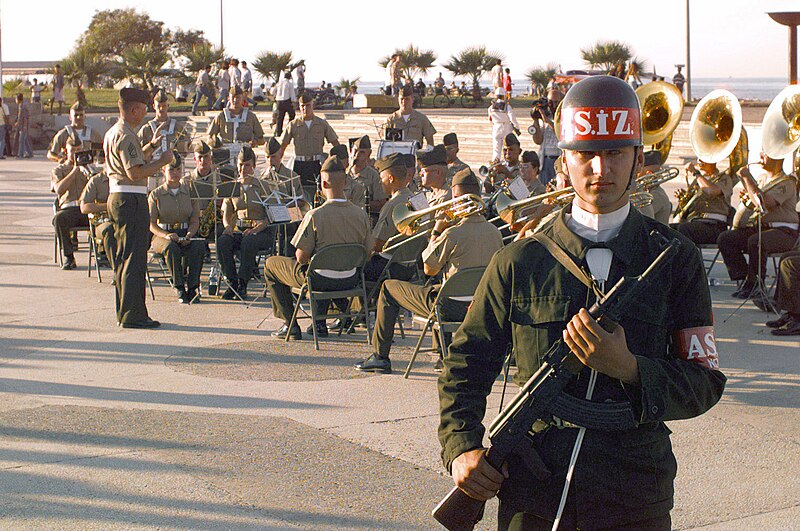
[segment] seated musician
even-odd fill
[[[153,235],[151,246],[152,251],[163,255],[176,290],[179,302],[188,304],[196,300],[200,283],[200,278],[206,246],[204,240],[194,239],[199,227],[200,209],[197,201],[193,199],[189,185],[181,182],[182,176],[182,158],[177,151],[173,151],[173,160],[163,168],[166,179],[165,183],[150,192],[148,199],[150,222],[150,230]]]
[[[344,196],[344,188],[346,181],[345,167],[337,157],[331,155],[321,166],[321,187],[327,199],[322,205],[307,212],[291,244],[296,248],[295,258],[272,256],[265,261],[264,278],[270,293],[274,315],[284,321],[283,326],[271,335],[282,338],[288,333],[290,338],[298,340],[302,338],[301,330],[296,323],[289,329],[294,304],[291,292],[291,287],[301,287],[306,279],[307,265],[315,253],[329,245],[351,243],[363,244],[369,253],[372,246],[369,218],[362,209],[348,201]],[[325,276],[320,273],[320,278],[314,287],[321,289],[349,289],[357,285],[360,279],[355,275],[348,279],[330,278],[330,284],[326,285]],[[316,323],[318,336],[327,336],[327,328],[324,319]],[[318,308],[318,315],[326,315],[327,305],[325,300]]]
[[[533,196],[542,194],[546,192],[545,185],[539,180],[540,168],[540,161],[536,152],[532,151],[525,151],[521,154],[519,167],[520,174],[528,189],[529,196]]]
[[[283,151],[278,141],[273,137],[267,142],[266,151],[268,167],[262,176],[270,192],[277,191],[282,204],[286,204],[289,209],[299,209],[295,212],[307,212],[311,207],[306,200],[300,177],[296,172],[284,165],[282,161]],[[295,249],[291,242],[300,224],[299,215],[296,221],[280,225],[277,230],[279,234],[279,249],[277,253],[284,257],[294,255]]]
[[[275,226],[271,226],[263,202],[269,194],[266,183],[262,180],[255,177],[255,169],[256,155],[250,147],[244,145],[237,158],[237,165],[239,176],[238,183],[230,197],[223,199],[222,210],[224,230],[217,240],[217,256],[229,286],[221,298],[225,300],[232,300],[237,297],[245,299],[247,295],[247,285],[256,267],[256,260],[258,252],[267,250],[270,255],[274,247],[276,232]],[[240,251],[240,264],[237,272],[234,256],[235,251]]]
[[[456,133],[448,133],[443,136],[443,141],[447,154],[447,162],[449,173],[448,181],[451,183],[453,176],[458,172],[464,169],[469,169],[469,166],[458,158],[459,146],[458,139]]]
[[[211,147],[205,141],[198,141],[193,148],[193,153],[195,164],[195,168],[189,173],[189,178],[192,182],[209,184],[213,185],[216,179],[217,184],[235,179],[234,173],[227,168],[218,168],[213,162],[213,155]]]
[[[66,161],[52,170],[51,175],[51,190],[58,196],[57,203],[57,208],[53,221],[63,258],[61,270],[71,270],[76,268],[76,262],[74,256],[75,243],[71,240],[70,229],[78,227],[88,227],[89,223],[88,216],[80,211],[80,197],[84,188],[88,181],[89,173],[88,165],[91,161],[91,151],[86,149],[79,138],[70,137],[65,141],[66,151]]]
[[[417,166],[416,155],[408,153],[402,155],[402,160],[405,165],[407,178],[409,182],[409,190],[412,192],[416,192],[420,191],[421,184],[417,172]]]
[[[429,242],[422,254],[425,275],[434,276],[441,272],[447,277],[462,269],[487,266],[491,258],[503,245],[500,231],[480,213],[475,213],[455,221],[454,225],[444,219],[438,219],[432,232]],[[355,366],[356,370],[386,373],[391,373],[391,363],[389,357],[396,321],[401,308],[426,317],[430,314],[441,284],[423,286],[399,280],[388,280],[382,285],[378,299],[376,321],[372,340],[374,353]],[[480,194],[479,180],[469,168],[455,174],[452,183],[454,197],[469,194]],[[446,319],[455,321],[463,319],[468,306],[450,301],[442,307]],[[441,354],[434,369],[441,373]],[[438,337],[434,334],[434,346],[438,345]]]
[[[639,209],[644,215],[661,223],[667,225],[669,221],[672,210],[672,205],[667,194],[660,185],[651,188],[647,191],[652,197],[652,203]],[[654,173],[662,169],[661,158],[661,154],[657,151],[647,151],[644,156],[644,165],[638,176]]]
[[[798,215],[795,209],[798,197],[795,179],[782,171],[783,160],[772,159],[762,152],[760,160],[766,173],[756,181],[752,176],[747,166],[739,170],[739,177],[745,189],[740,194],[743,200],[749,195],[760,197],[765,213],[759,217],[751,207],[746,210],[752,223],[723,232],[716,241],[731,279],[737,281],[743,281],[739,289],[732,296],[743,299],[749,298],[756,287],[757,278],[762,278],[765,273],[767,254],[785,252],[793,248],[798,237]],[[759,237],[757,225],[759,221],[762,227],[761,238],[761,248],[759,254]],[[759,255],[762,261],[758,265]],[[744,258],[747,253],[750,259]]]
[[[780,318],[766,322],[767,327],[772,328],[771,333],[777,336],[795,336],[800,335],[800,250],[795,249],[783,255],[780,262],[775,301],[775,307],[782,312]],[[757,306],[764,311],[770,310],[764,302],[754,298]]]
[[[395,207],[408,201],[411,196],[409,185],[410,181],[404,155],[397,153],[393,153],[376,161],[376,169],[379,173],[383,190],[390,198],[381,209],[378,220],[373,229],[374,245],[374,253],[366,265],[364,271],[365,279],[371,281],[377,281],[392,256],[382,251],[385,244],[391,237],[396,236],[399,232],[392,218],[392,213]],[[392,277],[408,279],[413,275],[413,271],[398,263],[392,265]]]
[[[105,171],[97,171],[88,181],[82,192],[80,199],[80,210],[82,214],[91,215],[92,238],[99,238],[102,244],[98,250],[97,262],[100,267],[113,267],[116,248],[116,242],[113,223],[111,221],[108,213],[107,202],[109,194],[109,177]],[[98,164],[103,153],[102,149],[98,154],[96,159]]]
[[[736,179],[727,172],[720,174],[715,163],[708,163],[698,159],[699,167],[692,161],[685,166],[687,174],[694,177],[696,185],[690,186],[690,190],[679,189],[676,194],[680,201],[688,206],[676,213],[676,222],[670,225],[698,245],[716,243],[720,235],[728,229],[728,220],[731,207],[731,195]],[[686,203],[696,197],[692,203]]]
[[[228,104],[212,121],[208,131],[208,135],[211,144],[216,146],[220,143],[244,143],[254,147],[264,143],[264,131],[256,115],[248,108],[244,107],[245,93],[239,85],[229,89]]]
[[[494,173],[490,173],[483,183],[484,190],[488,193],[493,193],[500,184],[505,181],[511,181],[520,175],[520,162],[521,148],[519,140],[515,134],[511,133],[504,138],[503,153],[504,160],[501,163],[493,165]]]
[[[350,175],[346,173],[346,183],[344,191],[345,197],[351,203],[362,208],[366,207],[367,190],[365,185]],[[337,158],[344,168],[349,167],[349,154],[347,148],[344,144],[339,144],[331,148],[329,155]]]
[[[452,198],[451,189],[448,183],[448,171],[446,159],[446,150],[443,145],[436,145],[432,150],[417,152],[417,159],[421,168],[420,173],[422,186],[425,191],[427,202],[431,207],[449,200]]]
[[[378,213],[388,199],[382,188],[379,173],[371,164],[371,156],[372,152],[370,140],[368,136],[364,135],[357,140],[353,146],[353,157],[352,164],[348,170],[348,175],[356,181],[364,185],[366,192],[366,198],[369,200],[368,211],[374,223],[377,219]],[[354,203],[358,206],[360,203]]]

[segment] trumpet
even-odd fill
[[[434,219],[422,220],[428,216],[435,213],[441,214],[451,223],[456,222],[469,216],[483,212],[485,208],[484,202],[480,196],[473,194],[465,194],[425,209],[417,211],[409,210],[408,205],[403,204],[396,206],[393,212],[393,219],[399,233],[388,240],[384,246],[383,252],[390,252],[414,239],[420,238],[430,233],[433,229]]]

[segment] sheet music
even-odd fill
[[[285,205],[281,204],[270,204],[266,206],[267,213],[270,223],[287,223],[292,221],[292,218],[290,214],[289,210]]]
[[[409,202],[412,208],[416,211],[425,209],[429,207],[428,201],[425,192],[421,192],[411,196],[409,199]]]
[[[515,200],[525,199],[529,196],[529,192],[527,186],[522,178],[523,177],[517,177],[510,183],[509,183],[507,187],[509,191],[513,196]]]

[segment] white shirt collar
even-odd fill
[[[330,198],[325,201],[327,202],[345,202],[349,201],[345,198]]]
[[[578,235],[593,242],[605,242],[616,236],[619,232],[630,211],[630,204],[629,202],[617,210],[606,214],[593,214],[583,209],[574,201],[572,205],[572,209],[571,214],[567,216],[566,223],[569,229]]]

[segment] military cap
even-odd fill
[[[70,106],[71,111],[76,112],[84,112],[85,108],[84,107],[80,101],[75,101],[71,107]]]
[[[173,169],[177,169],[181,167],[182,162],[182,158],[179,152],[175,150],[172,151],[173,156],[173,160],[169,163],[169,168]]]
[[[348,151],[346,146],[342,144],[338,144],[331,149],[329,154],[343,160],[348,160],[349,156]]]
[[[389,169],[393,167],[401,167],[405,168],[404,156],[402,153],[396,152],[388,155],[377,160],[375,164],[375,167],[378,172],[381,172]]]
[[[652,149],[644,154],[644,166],[652,166],[661,165],[661,153]]]
[[[333,154],[331,154],[324,162],[321,168],[321,172],[325,172],[329,173],[336,172],[344,172],[345,169],[339,157]]]
[[[514,145],[520,145],[520,143],[516,135],[512,133],[510,133],[505,137],[504,141],[504,145],[508,147]]]
[[[416,168],[416,158],[414,154],[403,154],[403,159],[406,167],[409,168]]]
[[[405,98],[406,97],[413,97],[413,89],[411,86],[405,85],[400,90],[400,96]]]
[[[269,156],[275,155],[281,148],[281,144],[272,136],[267,143],[267,152]]]
[[[306,92],[304,92],[299,98],[300,103],[307,104],[313,102],[313,97],[310,93]]]
[[[521,162],[525,163],[529,163],[534,165],[538,167],[540,161],[537,153],[533,151],[524,151],[521,156]]]
[[[235,96],[239,96],[244,94],[244,91],[241,86],[237,85],[230,89],[230,94],[234,95]]]
[[[418,159],[421,167],[425,168],[436,165],[447,165],[447,160],[446,151],[443,145],[440,144],[435,146],[434,148],[423,152],[418,152]]]
[[[163,90],[158,90],[154,95],[153,100],[157,103],[163,103],[168,102],[168,98],[167,93]]]
[[[204,155],[211,152],[211,148],[206,142],[201,140],[195,144],[193,148],[193,152],[202,155]]]
[[[254,161],[256,157],[254,152],[252,148],[248,146],[243,146],[237,157],[238,162],[242,162],[243,163],[252,160]]]
[[[443,143],[445,146],[449,146],[454,145],[458,146],[458,141],[456,133],[448,133],[444,135],[443,139]]]
[[[466,168],[457,172],[453,177],[452,182],[452,186],[457,186],[470,185],[479,186],[480,182],[479,180],[472,170],[468,168]]]
[[[371,149],[371,143],[369,137],[365,135],[355,140],[357,141],[354,143],[357,145],[357,149],[364,149],[366,150]]]
[[[150,103],[151,99],[147,92],[139,89],[133,88],[122,88],[119,93],[119,101],[123,103],[134,102],[141,103],[146,105]]]

